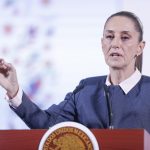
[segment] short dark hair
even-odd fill
[[[108,17],[108,18],[105,23],[104,27],[104,29],[106,25],[109,20],[113,17],[117,16],[121,16],[126,17],[132,20],[135,25],[135,29],[136,29],[138,33],[139,31],[139,42],[143,41],[143,26],[141,21],[134,13],[127,11],[121,11],[116,13],[115,13]],[[142,71],[142,66],[143,58],[143,54],[142,54],[138,56],[137,56],[135,64],[135,68],[136,66],[141,73]]]

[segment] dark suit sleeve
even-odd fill
[[[37,128],[48,128],[52,126],[57,123],[65,121],[76,121],[77,119],[75,99],[77,99],[79,93],[83,86],[83,81],[81,81],[79,85],[73,92],[67,94],[64,100],[58,105],[53,105],[46,110],[42,110],[35,104],[31,101],[25,93],[23,93],[22,102],[20,106],[16,109],[12,108],[16,113],[29,127],[30,128],[36,129]]]

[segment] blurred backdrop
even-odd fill
[[[103,75],[108,73],[108,68],[105,64],[101,48],[101,41],[103,26],[108,16],[118,11],[123,10],[132,11],[138,15],[142,21],[144,26],[144,38],[146,42],[146,46],[144,53],[143,74],[150,75],[149,65],[150,47],[150,40],[149,36],[150,32],[150,23],[148,15],[150,3],[148,0],[79,0],[5,0],[0,0],[0,57],[13,64],[16,68],[20,85],[23,90],[31,97],[33,101],[43,109],[47,108],[54,103],[58,103],[63,100],[67,92],[72,91],[78,84],[80,80],[87,77]],[[9,107],[8,103],[4,99],[6,91],[0,87],[0,129],[29,129]]]

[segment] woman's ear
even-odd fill
[[[101,41],[101,45],[103,51],[104,48],[104,38],[102,36]]]
[[[101,39],[101,46],[103,43],[103,36]]]
[[[137,56],[141,55],[143,52],[143,50],[145,46],[145,41],[141,41],[139,44],[137,52]]]

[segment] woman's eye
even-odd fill
[[[120,38],[123,40],[128,40],[130,38],[128,36],[124,36]]]
[[[115,38],[111,35],[107,35],[106,38],[108,39],[112,39]]]

